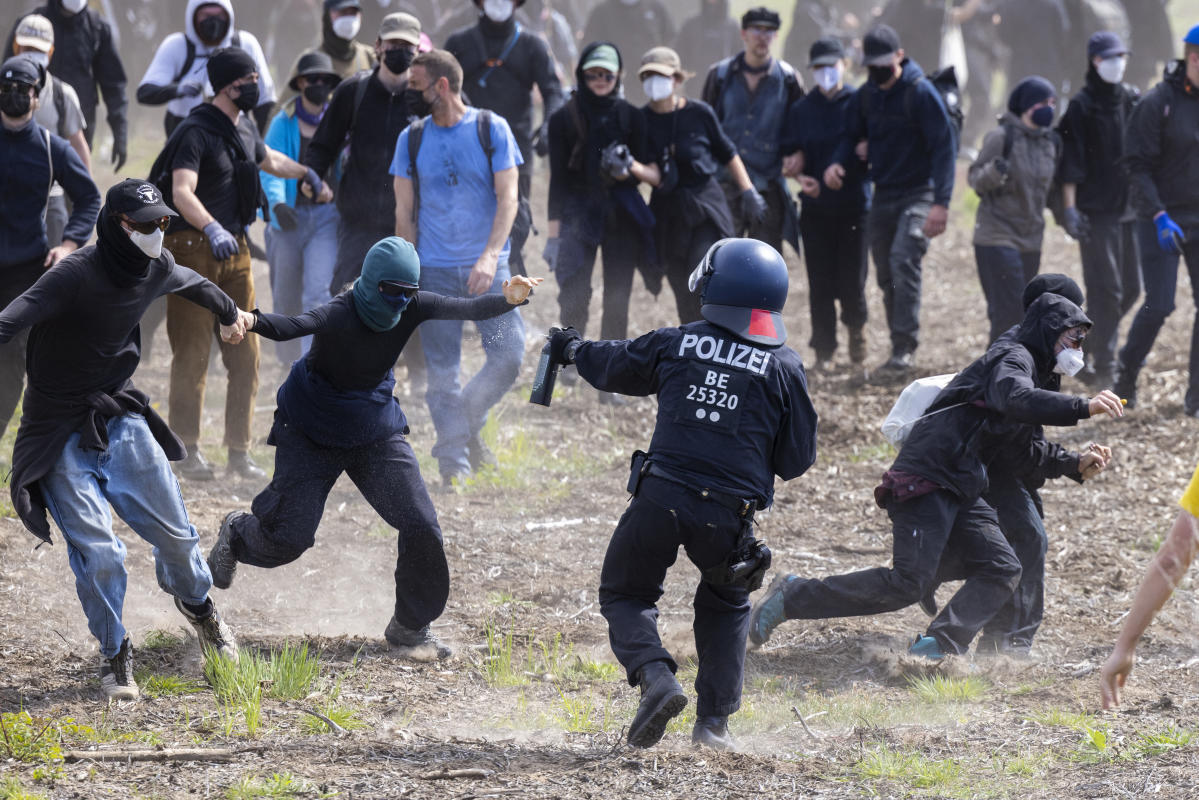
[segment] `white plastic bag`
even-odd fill
[[[938,395],[956,375],[955,373],[919,378],[905,387],[891,409],[881,426],[882,433],[895,447],[901,447],[917,421],[923,417]]]

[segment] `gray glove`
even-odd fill
[[[600,165],[601,172],[613,180],[623,180],[629,177],[631,167],[634,160],[626,144],[613,142],[602,151]]]
[[[213,256],[219,260],[229,259],[238,254],[239,248],[235,237],[214,220],[203,228],[204,235],[208,238]]]
[[[543,250],[542,256],[550,271],[553,272],[556,268],[559,255],[560,245],[560,241],[558,237],[549,237],[547,240]]]
[[[1063,214],[1063,226],[1069,236],[1077,241],[1084,241],[1089,237],[1090,229],[1090,222],[1086,215],[1081,212],[1075,207],[1065,208]]]
[[[178,83],[176,91],[177,97],[186,98],[190,98],[198,96],[203,92],[203,82],[193,80],[189,80]]]
[[[993,160],[992,164],[996,172],[1005,178],[1009,175],[1010,167],[1008,160],[1002,157],[997,157]]]
[[[764,222],[768,212],[767,202],[753,186],[741,193],[739,201],[742,216],[754,224]]]

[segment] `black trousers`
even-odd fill
[[[691,273],[704,257],[711,246],[723,237],[717,225],[707,219],[693,229],[689,240],[685,246],[672,250],[659,249],[659,258],[663,261],[666,277],[675,296],[677,310],[680,324],[701,320],[699,292],[693,293],[688,289],[688,280]]]
[[[633,223],[621,214],[613,212],[606,218],[602,243],[598,245],[588,244],[564,230],[560,239],[558,261],[554,272],[560,286],[558,298],[562,325],[576,327],[585,337],[592,294],[592,277],[597,251],[602,251],[603,307],[600,338],[608,340],[626,339],[630,299],[634,275],[642,253],[641,238]]]
[[[1112,377],[1116,370],[1118,330],[1122,317],[1135,306],[1141,291],[1140,257],[1135,232],[1135,222],[1120,222],[1118,214],[1106,215],[1090,215],[1091,229],[1089,237],[1079,245],[1086,295],[1087,314],[1093,324],[1086,340],[1086,347],[1096,373]]]
[[[808,279],[812,330],[810,345],[821,359],[831,358],[837,347],[837,302],[841,308],[841,322],[849,328],[861,327],[868,321],[865,288],[868,271],[868,244],[866,236],[866,215],[864,210],[834,211],[809,206],[804,208],[799,221]]]
[[[630,685],[635,685],[639,668],[652,661],[666,661],[673,671],[678,665],[662,644],[657,627],[657,600],[662,596],[665,573],[675,563],[680,545],[700,570],[721,564],[736,547],[743,521],[730,510],[700,497],[682,486],[654,477],[645,477],[617,526],[604,559],[599,596],[602,613],[608,623],[611,649],[626,671]],[[698,672],[695,686],[698,696],[697,715],[728,715],[739,709],[750,606],[745,587],[713,586],[701,580],[695,592],[693,628],[698,656]]]
[[[510,233],[509,271],[511,275],[528,276],[523,257],[523,249],[529,237],[534,230],[530,198],[532,173],[532,152],[525,157],[525,164],[518,168],[518,208]]]
[[[1000,527],[1021,565],[1021,576],[1015,591],[983,629],[978,645],[980,651],[1008,652],[1013,651],[1027,652],[1043,619],[1044,611],[1044,578],[1047,537],[1041,516],[1031,492],[1017,479],[1001,473],[991,473],[989,477],[989,486],[983,497],[996,511]]]
[[[906,194],[882,196],[876,193],[868,216],[868,235],[876,272],[876,280],[883,294],[884,308],[891,336],[893,354],[910,353],[916,350],[919,337],[919,320],[922,296],[922,260],[929,247],[929,240],[922,231],[933,201],[932,189],[918,189]]]
[[[271,432],[276,446],[274,474],[270,484],[252,501],[251,514],[238,518],[233,531],[233,551],[239,562],[269,568],[292,562],[313,545],[328,494],[343,471],[387,524],[397,529],[397,558],[395,572],[395,618],[403,625],[417,630],[441,615],[448,597],[449,576],[439,524],[413,452],[402,433],[356,448],[329,448],[316,445],[294,426],[277,419]]]
[[[917,602],[930,587],[947,580],[966,579],[962,586],[930,624],[926,634],[935,637],[944,653],[964,654],[977,633],[1009,599],[1021,573],[1019,562],[1000,530],[995,511],[980,499],[965,504],[948,490],[939,490],[900,503],[892,501],[887,509],[893,525],[893,566],[869,569],[829,578],[792,581],[786,584],[784,604],[787,619],[817,619],[878,614],[897,610]]]
[[[23,392],[26,363],[26,348],[28,337],[28,328],[18,333],[6,344],[0,345],[0,437],[15,413]],[[0,268],[0,311],[32,286],[44,271],[41,258],[30,262]]]

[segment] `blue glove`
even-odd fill
[[[323,183],[315,170],[309,167],[303,182],[309,185],[313,194],[312,198],[314,201],[323,189]]]
[[[208,238],[213,256],[219,260],[229,259],[238,254],[239,248],[235,237],[220,225],[218,221],[214,220],[203,228],[204,235]]]
[[[1187,240],[1184,231],[1171,219],[1167,213],[1163,212],[1154,218],[1159,248],[1168,253],[1182,255],[1182,244]]]

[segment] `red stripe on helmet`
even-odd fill
[[[769,311],[757,309],[752,309],[747,334],[757,336],[764,336],[774,338],[778,336],[775,325],[773,314]]]

